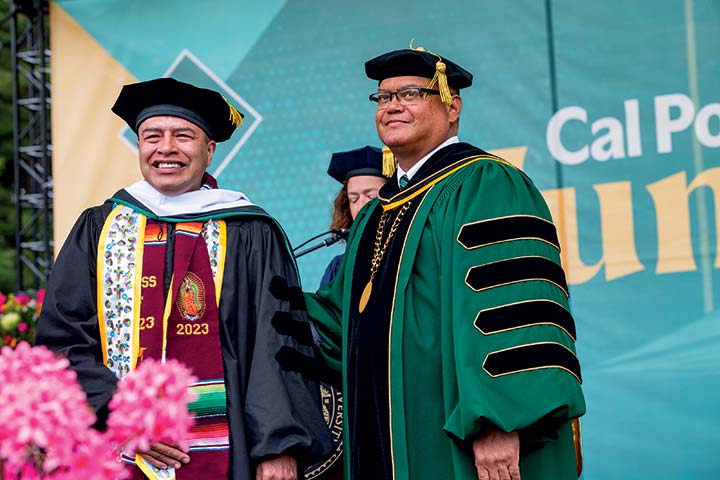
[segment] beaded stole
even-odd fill
[[[97,292],[98,318],[104,364],[120,379],[129,373],[137,364],[139,337],[137,317],[139,316],[143,245],[138,239],[144,239],[145,217],[128,207],[117,206],[106,219],[98,246],[97,265]]]
[[[106,220],[98,246],[97,271],[97,292],[98,318],[102,343],[103,361],[118,378],[122,378],[135,368],[138,355],[142,265],[146,220],[145,216],[126,206],[116,206]],[[219,304],[220,290],[223,278],[225,252],[221,238],[223,232],[219,221],[210,220],[205,223],[201,232],[206,244]]]

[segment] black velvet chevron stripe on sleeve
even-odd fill
[[[576,329],[572,315],[562,305],[550,300],[541,299],[519,302],[483,310],[478,313],[474,323],[476,327],[484,334],[489,335],[515,329],[539,325],[553,325],[564,331],[572,340],[576,342]]]
[[[342,377],[339,373],[327,367],[323,361],[316,357],[314,358],[304,354],[291,347],[283,346],[276,353],[275,358],[282,369],[289,371],[297,372],[309,379],[322,382],[337,388],[342,388]]]
[[[315,344],[313,337],[311,328],[309,322],[295,320],[289,312],[277,311],[272,318],[271,322],[276,331],[280,334],[294,338],[296,341],[302,345],[311,346]]]
[[[526,215],[517,215],[513,216],[502,217],[470,223],[462,226],[457,237],[458,242],[467,249],[472,249],[503,242],[518,240],[537,240],[548,243],[560,251],[560,247],[555,226],[549,221],[536,216]]]
[[[477,292],[492,288],[515,283],[529,281],[546,281],[559,287],[568,298],[569,296],[565,275],[560,265],[544,257],[538,256],[527,256],[525,257],[517,257],[472,267],[468,270],[465,281],[468,286]]]
[[[300,287],[294,286],[289,286],[287,280],[279,276],[274,276],[270,283],[269,289],[272,296],[277,299],[283,301],[289,301],[291,309],[295,310],[299,309],[304,311],[305,307],[303,293]]]
[[[582,384],[582,380],[579,362],[575,354],[568,348],[558,343],[550,342],[523,345],[490,353],[483,363],[483,369],[492,377],[498,377],[526,371],[548,368],[560,368],[572,374]]]

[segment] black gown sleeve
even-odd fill
[[[251,367],[249,371],[244,409],[248,430],[250,458],[256,462],[268,456],[281,453],[293,453],[302,469],[333,449],[329,432],[323,418],[318,384],[299,371],[281,368],[277,357],[287,354],[301,362],[305,359],[312,362],[314,344],[295,265],[277,227],[265,221],[250,222],[244,247],[247,260],[246,270],[249,295],[253,302],[254,345],[250,357]]]
[[[87,395],[88,401],[98,416],[97,427],[104,428],[108,413],[107,405],[116,387],[117,378],[102,362],[96,300],[96,268],[97,246],[105,215],[102,207],[95,207],[85,211],[76,222],[57,258],[49,279],[36,333],[35,344],[44,346],[68,358],[81,386]]]

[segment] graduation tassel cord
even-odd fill
[[[396,160],[390,148],[386,145],[381,148],[382,154],[382,175],[388,178],[392,176],[395,172],[396,168]]]

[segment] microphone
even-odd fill
[[[306,254],[321,248],[329,246],[342,240],[346,240],[349,235],[349,230],[345,229],[331,229],[331,230],[314,237],[293,249],[293,253],[296,259]],[[296,253],[296,251],[311,241],[320,236],[328,234],[329,233],[333,234],[324,240],[315,245],[308,247],[304,250]]]
[[[338,239],[340,240],[346,240],[349,236],[350,230],[346,229],[338,228],[336,229],[331,229],[330,232],[335,236],[341,237]]]

